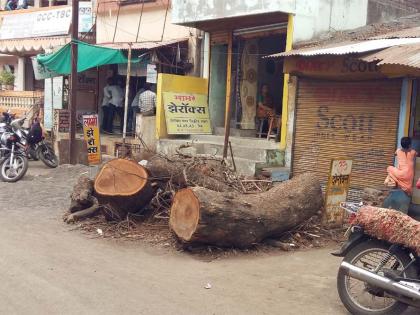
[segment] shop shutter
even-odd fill
[[[294,175],[309,172],[315,172],[324,185],[327,181],[331,158],[353,158],[353,167],[351,177],[351,187],[356,190],[368,187],[381,187],[386,176],[386,167],[393,164],[396,147],[402,80],[384,80],[349,82],[334,82],[309,79],[299,79],[296,105],[296,115],[292,170]]]

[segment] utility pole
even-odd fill
[[[72,16],[71,41],[72,39],[71,48],[71,72],[70,95],[70,102],[69,106],[70,114],[70,135],[69,144],[70,164],[76,164],[77,162],[75,137],[76,133],[76,121],[77,99],[77,85],[78,81],[77,74],[77,66],[78,54],[77,47],[78,33],[79,11],[79,0],[72,0]]]

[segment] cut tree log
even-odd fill
[[[115,159],[105,163],[94,180],[94,190],[100,204],[104,206],[104,213],[108,219],[122,220],[126,217],[128,213],[136,213],[140,211],[148,204],[155,194],[155,190],[149,178],[149,173],[145,168],[134,161],[125,159]]]
[[[177,192],[174,197],[170,215],[170,227],[181,241],[188,243],[202,243],[225,247],[232,246],[243,248],[249,247],[269,237],[278,236],[288,231],[317,214],[323,205],[323,198],[319,182],[314,174],[304,174],[295,177],[291,180],[282,183],[265,192],[251,195],[246,194],[217,192],[201,187],[186,188]]]
[[[74,186],[73,191],[70,197],[71,199],[71,203],[69,209],[70,212],[73,213],[81,210],[91,206],[92,205],[92,201],[91,197],[93,192],[93,181],[89,177],[85,176],[80,176],[78,180]]]

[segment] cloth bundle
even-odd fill
[[[420,255],[420,223],[407,215],[395,210],[375,207],[371,206],[364,206],[359,211],[355,219],[354,224],[362,226],[367,234],[378,239],[387,241],[394,244],[401,244],[411,249]]]

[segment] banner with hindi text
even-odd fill
[[[87,146],[88,160],[89,165],[94,164],[101,164],[101,155],[100,136],[98,120],[98,114],[94,114],[92,115],[83,115],[83,126],[84,138],[86,142]]]
[[[211,134],[211,127],[208,106],[207,95],[201,94],[178,93],[168,92],[164,92],[163,96],[166,124],[168,134]]]

